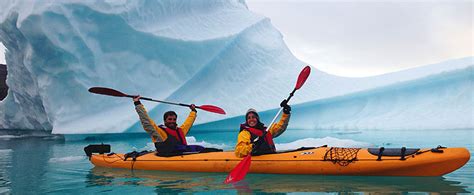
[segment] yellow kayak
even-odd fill
[[[321,146],[323,147],[312,147],[257,156],[252,156],[251,165],[249,171],[251,173],[290,174],[333,175],[385,176],[440,176],[455,171],[467,163],[470,158],[470,152],[465,148],[447,148],[443,147],[419,149],[403,148],[342,148]],[[186,154],[169,157],[161,157],[150,151],[122,154],[110,153],[110,145],[101,145],[109,148],[92,151],[85,149],[87,154],[90,158],[91,163],[98,167],[118,168],[144,170],[153,170],[187,172],[229,172],[243,159],[235,157],[233,151]]]

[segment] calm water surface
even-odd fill
[[[244,181],[231,185],[221,184],[228,174],[220,173],[188,173],[149,171],[133,171],[121,169],[94,168],[87,159],[82,148],[93,143],[107,143],[112,145],[112,151],[119,153],[130,152],[135,148],[139,150],[146,148],[150,139],[144,134],[128,134],[126,135],[76,135],[66,136],[66,140],[47,137],[22,137],[0,136],[0,194],[88,194],[103,193],[107,194],[126,193],[136,194],[141,193],[149,194],[170,193],[224,193],[228,194],[249,193],[313,193],[346,194],[350,193],[403,194],[425,194],[434,193],[449,194],[464,193],[468,194],[474,192],[474,164],[472,158],[467,165],[456,171],[442,177],[364,177],[293,175],[249,174]],[[413,131],[409,130],[391,131],[361,131],[353,130],[349,131],[331,130],[288,130],[274,141],[278,143],[286,143],[307,138],[318,138],[329,137],[369,143],[375,146],[396,147],[435,147],[439,145],[450,147],[467,147],[471,152],[471,157],[474,150],[474,129],[459,130]],[[221,131],[217,132],[191,132],[192,136],[199,142],[204,142],[220,145],[228,149],[234,145],[237,133],[233,131]]]

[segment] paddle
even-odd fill
[[[249,154],[243,158],[236,167],[233,168],[227,177],[224,182],[225,184],[237,182],[245,178],[246,174],[247,174],[250,167],[251,161],[251,154]],[[307,79],[310,73],[310,67],[306,65],[300,73],[294,89],[286,100],[288,102],[293,96],[296,90],[300,89]],[[273,119],[268,127],[272,126],[276,119],[280,114],[283,109],[284,108],[280,108],[278,112],[274,118]],[[263,136],[265,136],[266,132],[265,133]]]
[[[103,87],[93,87],[88,90],[88,91],[92,93],[104,95],[119,97],[126,97],[133,98],[137,96],[138,95],[129,95],[114,89],[107,88]],[[203,105],[199,106],[196,106],[196,108],[210,112],[221,114],[226,114],[224,110],[223,109],[216,106],[210,105]],[[177,103],[153,99],[144,97],[140,97],[140,99],[144,100],[157,102],[174,105],[189,107],[191,105],[181,103]]]

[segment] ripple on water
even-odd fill
[[[11,190],[11,182],[8,176],[7,171],[11,166],[11,154],[12,150],[10,149],[0,149],[0,194],[6,194],[10,192]]]

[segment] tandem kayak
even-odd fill
[[[268,154],[257,156],[252,156],[252,161],[249,171],[251,173],[290,174],[331,175],[386,176],[440,176],[455,171],[467,163],[470,158],[470,152],[465,148],[448,148],[442,147],[418,149],[414,148],[344,148],[322,146],[320,147],[305,147],[294,150],[278,152],[274,154]],[[158,157],[155,152],[150,151],[136,152],[124,154],[110,153],[110,145],[90,145],[84,149],[92,164],[99,167],[145,170],[153,170],[187,172],[230,172],[243,158],[236,158],[233,151],[185,154],[169,157]]]

